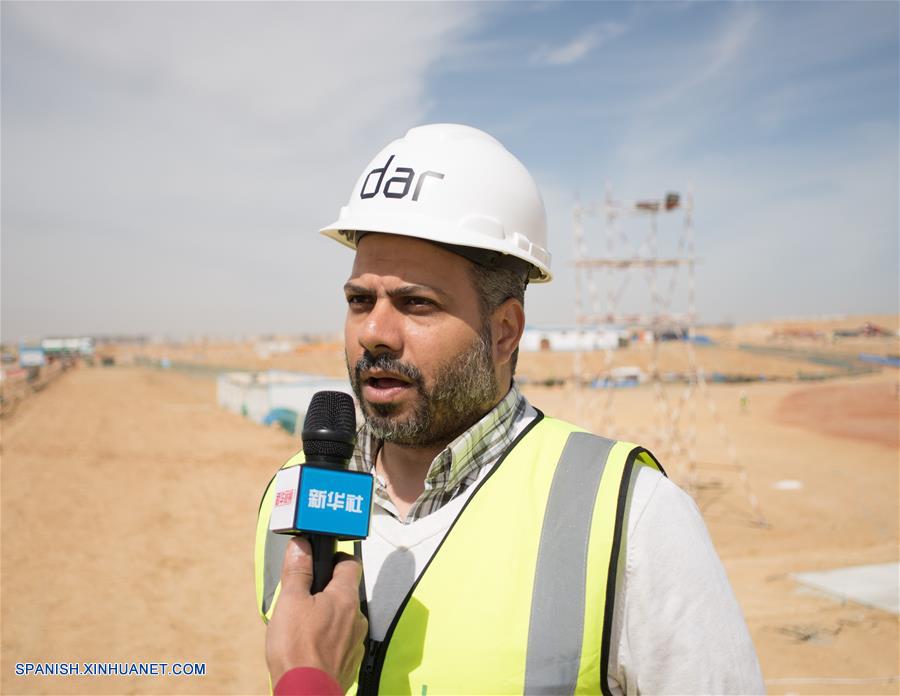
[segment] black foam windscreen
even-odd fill
[[[356,435],[356,417],[353,399],[347,393],[336,391],[321,391],[314,394],[305,418],[302,432],[303,448],[307,456],[319,456],[347,460],[352,456]]]

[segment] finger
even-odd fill
[[[340,562],[347,560],[358,560],[352,555],[347,553],[341,552],[335,552],[333,559],[333,565],[336,565]]]
[[[337,554],[335,558],[336,563],[334,567],[332,579],[328,586],[340,591],[358,592],[359,585],[362,571],[362,566],[357,560],[344,554]]]
[[[300,537],[292,537],[286,546],[281,577],[281,592],[292,591],[308,595],[312,584],[313,576],[313,566],[311,545],[307,539]]]

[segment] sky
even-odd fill
[[[900,312],[900,139],[897,132],[900,103],[900,4],[895,2],[175,3],[6,2],[0,7],[0,336],[7,342],[56,335],[140,334],[184,338],[339,332],[344,316],[343,286],[353,253],[316,232],[335,219],[363,168],[384,145],[423,122],[461,122],[494,135],[530,169],[547,207],[554,282],[528,288],[525,313],[531,325],[571,323],[575,318],[573,206],[613,200],[656,199],[668,191],[694,192],[695,301],[700,322],[742,322],[796,316]],[[647,254],[648,219],[632,220],[619,226],[629,245],[607,250],[602,218],[589,218],[585,230],[589,256]],[[612,277],[612,288],[625,287],[618,309],[642,311],[648,306],[648,275]],[[659,221],[657,254],[677,255],[684,217],[674,212]],[[689,278],[682,272],[657,277],[658,288],[672,288],[671,311],[688,309]]]

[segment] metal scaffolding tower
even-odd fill
[[[574,356],[580,420],[602,434],[652,445],[672,474],[701,503],[705,492],[720,490],[725,486],[721,475],[730,473],[737,478],[748,503],[753,524],[766,525],[760,505],[707,384],[705,373],[698,364],[694,340],[697,321],[695,274],[694,209],[693,192],[683,197],[671,192],[656,200],[614,201],[608,187],[602,204],[576,204],[574,211],[576,322],[580,331],[599,324],[616,326],[650,347],[647,374],[654,395],[655,413],[641,423],[617,424],[614,407],[616,393],[614,363],[616,351],[606,350],[601,367],[587,365],[588,355],[579,350]],[[697,456],[697,397],[703,400],[715,423],[726,462],[700,462]],[[661,345],[668,340],[684,349],[687,367],[679,371],[664,371],[661,366]],[[638,307],[629,306],[624,296],[636,275],[643,287],[636,289],[642,300]],[[590,234],[589,227],[598,217],[602,222],[602,238]],[[670,234],[671,223],[681,217],[677,235]],[[666,222],[662,238],[660,223]],[[707,475],[715,469],[717,477]]]

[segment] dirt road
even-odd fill
[[[213,381],[168,372],[125,368],[72,370],[23,404],[12,419],[2,421],[2,693],[149,693],[242,694],[266,692],[267,683],[262,651],[264,630],[253,608],[252,537],[260,491],[276,467],[297,447],[293,438],[217,409]],[[898,693],[898,623],[895,615],[804,591],[789,577],[789,573],[898,560],[898,450],[893,440],[878,442],[838,428],[818,411],[847,412],[878,399],[883,432],[890,434],[890,417],[898,424],[895,373],[823,385],[763,384],[713,389],[718,411],[746,468],[770,527],[752,527],[746,495],[731,471],[712,468],[700,470],[700,504],[750,626],[771,693]],[[15,662],[205,662],[205,677],[15,677]],[[652,420],[654,401],[650,387],[616,393],[616,421],[624,425]],[[716,421],[701,402],[697,415],[697,452],[712,466],[723,459]],[[574,396],[565,390],[531,388],[527,395],[543,410],[571,419]],[[677,480],[685,475],[658,437],[659,453]],[[772,484],[785,479],[800,481],[800,490],[778,490]]]
[[[252,556],[254,523],[261,489],[276,466],[296,448],[292,438],[278,431],[267,430],[216,408],[213,382],[148,371],[96,368],[73,371],[23,405],[12,421],[3,423],[2,514],[2,693],[263,693],[268,686],[262,649],[264,630],[254,610]],[[206,662],[205,677],[16,677],[14,663],[27,661],[102,662]]]

